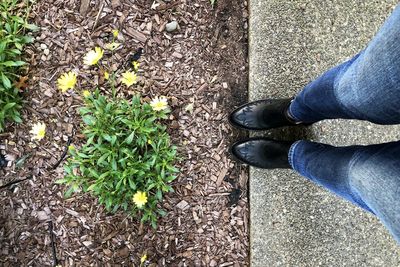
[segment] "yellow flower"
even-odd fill
[[[112,32],[114,38],[117,38],[119,34],[119,31],[116,29],[115,28]]]
[[[159,97],[161,98],[155,97],[150,103],[150,104],[154,111],[159,111],[164,110],[168,108],[168,105],[167,98],[163,96]]]
[[[139,62],[135,61],[132,62],[135,72],[137,72],[138,71],[140,64]]]
[[[84,90],[82,93],[85,98],[90,96],[91,94],[89,90]]]
[[[44,138],[46,131],[46,125],[43,123],[38,123],[34,124],[31,131],[30,132],[32,135],[32,140],[37,139],[35,140],[39,140],[38,141]]]
[[[136,84],[137,78],[135,72],[126,71],[126,72],[122,74],[122,77],[121,82],[127,86],[129,87],[130,86],[134,84]]]
[[[64,93],[65,92],[69,89],[73,89],[74,88],[77,81],[77,77],[75,73],[71,71],[67,73],[65,73],[59,77],[57,81],[59,89]]]
[[[105,45],[105,48],[112,51],[116,50],[120,45],[120,43],[112,42],[113,43],[109,43]]]
[[[109,79],[109,74],[106,70],[104,73],[104,79],[107,80]]]
[[[68,148],[68,150],[73,151],[71,150],[75,150],[75,149],[74,145],[69,145]]]
[[[147,260],[147,256],[145,253],[141,258],[141,263],[143,263]]]
[[[103,56],[104,51],[99,47],[97,47],[93,50],[90,50],[84,57],[84,64],[87,65],[94,65],[98,63],[98,62]]]
[[[152,141],[150,139],[146,142],[150,145],[152,144]]]
[[[133,197],[133,201],[137,206],[138,208],[142,208],[147,202],[147,197],[145,192],[138,191],[138,193],[137,191]]]

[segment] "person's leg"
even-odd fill
[[[289,115],[297,121],[310,123],[326,119],[337,118],[366,120],[380,124],[395,124],[400,123],[400,4],[386,21],[377,34],[365,49],[350,60],[329,70],[305,87],[295,98],[289,108]]]
[[[291,147],[289,151],[289,161],[293,169],[303,176],[335,193],[377,216],[400,244],[400,141],[384,144],[365,146],[335,147],[328,145],[306,141],[297,141]]]

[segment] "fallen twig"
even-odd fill
[[[101,15],[101,13],[103,10],[105,3],[105,1],[103,0],[99,9],[99,11],[96,17],[95,22],[93,26],[92,31],[94,31],[96,29],[100,15]]]
[[[15,180],[4,185],[0,186],[0,190],[8,187],[15,184],[22,182],[26,180],[32,179],[34,177],[31,175],[23,179],[21,179]]]
[[[56,169],[61,163],[65,158],[67,154],[69,145],[70,145],[72,141],[72,137],[71,135],[68,139],[67,143],[63,152],[60,159],[51,167],[52,170]],[[27,177],[22,179],[18,179],[1,186],[0,185],[0,190],[8,187],[15,184],[22,182],[26,180],[32,179],[34,177],[31,175]]]
[[[71,144],[72,140],[72,136],[69,136],[68,139],[67,143],[61,156],[59,160],[53,165],[51,169],[55,169],[59,166],[66,156],[68,151],[69,145]]]
[[[57,267],[59,263],[58,262],[56,251],[56,247],[54,239],[53,226],[53,222],[51,221],[48,222],[49,227],[51,242],[53,258],[53,266],[56,267]]]

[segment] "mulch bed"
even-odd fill
[[[243,134],[233,130],[227,123],[227,112],[247,100],[247,1],[232,0],[220,0],[213,9],[208,0],[145,1],[119,0],[94,1],[64,0],[45,1],[38,0],[32,12],[32,21],[41,27],[34,44],[25,51],[30,62],[29,85],[24,91],[23,125],[10,124],[6,132],[0,135],[0,151],[9,161],[7,167],[0,167],[0,266],[52,266],[56,261],[63,266],[139,266],[141,255],[148,254],[145,266],[248,266],[249,242],[247,183],[248,176],[247,169],[233,162],[227,152],[229,144]],[[135,92],[140,92],[144,98],[166,94],[173,111],[168,122],[170,133],[183,159],[178,165],[181,171],[173,186],[176,192],[166,195],[163,203],[168,215],[161,219],[156,230],[123,213],[109,214],[90,194],[76,194],[67,200],[63,195],[66,188],[53,183],[63,176],[63,162],[57,166],[69,142],[78,146],[83,142],[77,108],[83,104],[79,93],[62,94],[56,87],[56,80],[65,71],[82,69],[82,56],[95,46],[102,46],[109,41],[113,29],[120,29],[123,47],[115,53],[115,69],[125,66],[129,55],[143,47],[143,54],[140,60],[140,82],[131,91],[123,92],[128,97]],[[38,145],[30,141],[29,129],[36,121],[46,122],[48,135]],[[81,74],[80,89],[92,89],[101,76],[95,67]],[[178,29],[168,33],[164,26],[174,19],[179,23]],[[27,179],[9,186],[3,186],[19,179]],[[188,104],[193,104],[193,110],[187,109]]]

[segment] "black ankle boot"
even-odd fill
[[[248,165],[256,167],[265,169],[284,168],[291,168],[288,159],[288,155],[291,145],[295,142],[291,141],[276,141],[271,139],[256,137],[237,142],[232,145],[230,150],[232,155],[239,161]]]
[[[288,126],[292,126],[302,124],[301,122],[296,122],[289,117],[287,113],[287,110],[291,102],[291,98],[285,99],[268,99],[260,100],[248,103],[238,108],[232,112],[229,116],[229,122],[235,127],[247,130],[266,130],[279,127]]]

